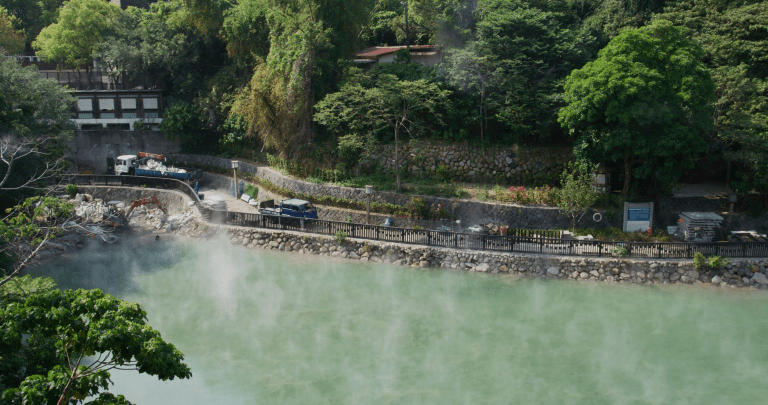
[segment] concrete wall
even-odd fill
[[[164,154],[171,154],[180,151],[180,142],[167,140],[162,132],[156,131],[77,131],[69,145],[72,150],[70,157],[75,164],[74,168],[81,172],[90,170],[95,174],[100,174],[106,171],[106,158],[127,154],[134,154],[141,151]]]

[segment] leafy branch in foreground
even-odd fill
[[[0,402],[12,404],[77,404],[89,397],[98,396],[88,404],[129,404],[124,397],[106,392],[110,384],[110,370],[134,370],[155,376],[163,381],[191,377],[191,371],[183,361],[183,354],[172,345],[161,338],[160,334],[146,323],[146,312],[137,304],[120,300],[99,290],[54,290],[52,281],[41,284],[27,275],[0,287],[0,326],[4,332],[0,336],[0,345],[3,349],[0,365]]]

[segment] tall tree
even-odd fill
[[[55,81],[41,78],[35,66],[23,68],[13,57],[0,60],[0,106],[0,207],[7,208],[18,203],[25,193],[16,193],[20,190],[31,190],[39,187],[38,181],[54,177],[60,173],[64,148],[63,142],[71,136],[70,114],[75,100],[65,88],[58,85]]]
[[[248,87],[233,108],[233,112],[244,119],[249,125],[249,133],[262,139],[265,144],[284,155],[300,153],[314,136],[311,121],[311,110],[316,96],[321,97],[333,88],[334,78],[339,76],[339,63],[355,49],[360,28],[367,20],[370,3],[366,1],[354,2],[335,0],[313,0],[307,1],[285,0],[264,0],[267,4],[264,8],[269,29],[270,48],[267,57],[256,66]]]
[[[530,3],[520,0],[479,0],[477,12],[478,19],[473,53],[489,63],[488,67],[497,74],[488,89],[489,102],[494,108],[492,112],[496,120],[504,126],[509,134],[506,141],[523,141],[543,143],[562,132],[556,121],[556,111],[561,105],[560,94],[562,81],[572,69],[582,64],[585,59],[583,40],[574,28],[572,19],[557,9],[548,9],[550,2]]]
[[[53,23],[56,19],[59,8],[62,6],[63,0],[2,0],[2,6],[6,8],[11,15],[18,19],[20,23],[19,28],[24,31],[26,50],[32,51],[31,44],[43,28]]]
[[[0,55],[6,54],[9,55],[13,55],[21,53],[24,49],[25,37],[23,31],[18,29],[19,21],[16,17],[8,13],[6,9],[0,6]]]
[[[32,45],[43,59],[50,60],[76,68],[84,66],[89,70],[97,45],[102,42],[109,31],[114,27],[121,12],[120,8],[114,4],[99,0],[69,0],[60,11],[56,22],[46,27],[42,30]]]
[[[593,162],[616,163],[623,165],[625,177],[623,191],[624,197],[628,194],[632,177],[644,178],[655,177],[668,181],[675,181],[681,168],[690,167],[697,155],[705,150],[705,134],[711,127],[712,102],[714,85],[709,72],[701,61],[703,54],[702,47],[687,37],[687,31],[666,21],[657,21],[651,25],[636,29],[625,29],[601,50],[596,60],[571,73],[566,81],[564,97],[567,105],[559,111],[559,121],[576,139],[575,154]]]
[[[397,191],[401,189],[399,146],[400,137],[403,132],[412,137],[412,123],[418,114],[429,114],[436,115],[440,105],[446,102],[450,92],[442,89],[436,84],[422,79],[412,81],[400,80],[394,75],[384,74],[379,76],[373,87],[367,88],[358,83],[351,83],[344,86],[339,92],[330,94],[316,104],[315,121],[330,127],[348,126],[353,131],[384,125],[390,128],[394,135],[394,164],[397,182]]]
[[[689,28],[694,39],[701,43],[705,53],[704,61],[711,71],[716,85],[715,111],[713,115],[715,139],[725,144],[726,158],[738,166],[743,176],[739,176],[738,189],[764,189],[768,183],[768,150],[765,146],[768,125],[768,3],[751,0],[732,2],[714,2],[702,0],[678,0],[657,17]],[[741,181],[744,176],[748,181]]]

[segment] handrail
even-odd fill
[[[318,234],[333,235],[343,231],[348,237],[381,241],[463,249],[557,255],[605,257],[617,256],[633,258],[663,258],[688,259],[698,252],[708,255],[735,257],[768,257],[768,242],[720,242],[704,243],[682,242],[628,242],[564,239],[551,237],[551,231],[542,231],[538,234],[529,229],[509,229],[508,235],[489,235],[430,230],[421,230],[315,219],[271,216],[258,213],[233,212],[211,209],[203,206],[198,196],[188,184],[172,178],[100,175],[77,175],[70,179],[71,184],[87,185],[128,186],[180,190],[192,199],[203,217],[210,222],[248,227],[286,230]]]

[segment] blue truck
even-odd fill
[[[271,200],[260,203],[259,211],[262,215],[278,217],[289,217],[311,219],[318,219],[318,211],[309,201],[297,199],[287,199],[280,202],[279,206],[275,207],[274,201]]]
[[[189,170],[181,168],[168,167],[164,164],[166,159],[164,155],[144,152],[140,152],[136,155],[126,155],[118,156],[115,162],[115,166],[114,171],[116,175],[129,175],[159,177],[169,177],[184,181],[190,181],[201,180],[204,173],[200,170]]]

